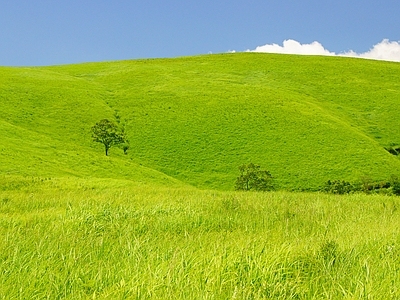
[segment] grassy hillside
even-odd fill
[[[191,185],[203,188],[232,189],[239,164],[254,162],[271,171],[277,188],[294,189],[316,189],[329,179],[341,179],[356,181],[365,175],[377,181],[387,179],[392,174],[400,175],[400,160],[386,151],[384,147],[400,144],[398,116],[400,109],[400,64],[347,58],[243,53],[164,59],[127,61],[32,68],[0,68],[0,131],[1,173],[47,177],[92,177],[124,179],[170,185]],[[112,148],[110,157],[105,157],[102,146],[91,141],[90,127],[103,118],[113,119],[116,110],[126,124],[131,146],[130,155],[124,156],[121,150]]]

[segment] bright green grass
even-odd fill
[[[398,232],[400,225],[400,197],[357,195],[341,196],[287,192],[253,193],[202,191],[191,188],[170,188],[127,183],[126,181],[26,178],[3,176],[0,197],[0,299],[400,299],[400,240]]]
[[[2,135],[0,142],[0,173],[34,176],[66,176],[126,179],[136,181],[196,186],[200,188],[226,190],[233,189],[238,165],[251,162],[256,163],[269,170],[275,178],[275,184],[278,189],[318,189],[328,180],[342,179],[349,181],[357,181],[366,176],[376,180],[386,180],[393,174],[400,175],[400,160],[383,149],[387,146],[400,144],[398,113],[400,109],[400,64],[388,62],[332,57],[300,56],[245,53],[166,59],[126,61],[35,68],[0,68],[0,128]],[[125,120],[132,149],[127,157],[118,149],[111,149],[111,158],[105,158],[102,145],[91,142],[90,127],[103,118],[113,118],[115,111]]]

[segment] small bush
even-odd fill
[[[334,181],[328,180],[325,186],[325,192],[336,194],[347,194],[356,191],[357,189],[354,185],[349,182],[342,180],[332,180]]]
[[[378,182],[374,181],[368,177],[364,177],[362,178],[361,179],[361,185],[360,190],[365,193],[369,194],[370,193],[390,194],[393,192],[392,187],[393,186],[392,182],[388,181],[382,181]]]
[[[400,179],[396,176],[392,175],[391,182],[392,189],[392,193],[395,195],[400,196]]]
[[[368,177],[361,178],[361,182],[357,184],[352,183],[342,180],[328,180],[323,189],[324,192],[335,194],[346,194],[354,192],[362,192],[368,194],[375,193],[387,195],[391,195],[391,194],[400,196],[400,181],[398,177],[392,175],[392,176],[390,181],[382,181],[378,182],[374,181]]]

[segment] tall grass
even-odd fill
[[[0,194],[0,299],[398,299],[400,295],[400,236],[399,197],[350,194],[346,196],[282,192],[254,193],[204,191],[185,188],[168,188],[94,180],[68,181],[49,179],[3,189]]]

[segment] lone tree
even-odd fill
[[[107,119],[103,119],[97,123],[92,127],[92,137],[94,142],[102,143],[105,147],[105,153],[108,157],[108,152],[111,147],[115,145],[126,144],[128,143],[124,130],[120,130],[117,125]]]
[[[259,165],[251,163],[246,165],[246,164],[239,166],[240,175],[237,179],[235,185],[235,189],[239,190],[250,191],[248,190],[264,191],[273,190],[272,180],[272,176],[269,171],[265,170],[261,170]]]

